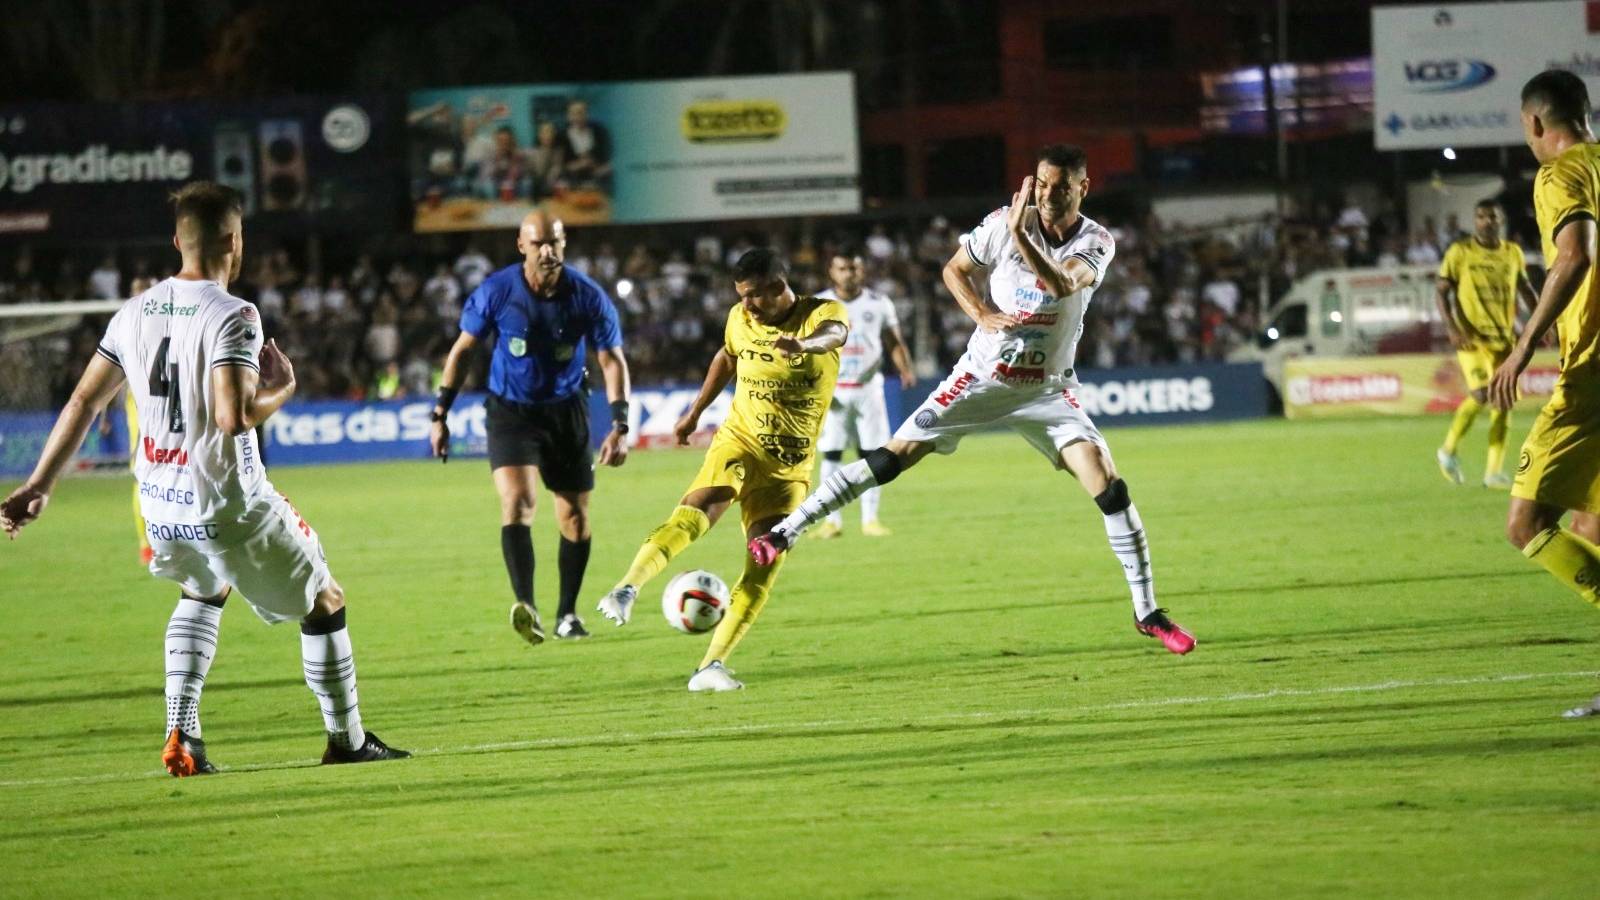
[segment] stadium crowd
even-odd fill
[[[1085,368],[1219,360],[1261,328],[1262,311],[1300,275],[1327,268],[1435,262],[1463,228],[1453,220],[1407,232],[1392,208],[1368,212],[1353,204],[1329,204],[1307,217],[1268,216],[1199,228],[1168,227],[1155,217],[1111,226],[1119,244],[1112,270],[1091,305],[1079,358]],[[791,262],[796,290],[821,291],[830,254],[849,246],[867,260],[870,285],[899,304],[903,328],[925,376],[944,370],[960,356],[972,326],[941,283],[941,267],[957,248],[961,232],[949,219],[936,217],[916,222],[811,222],[772,232],[728,229],[679,232],[676,238],[629,242],[618,229],[572,235],[567,262],[597,279],[615,297],[622,319],[628,357],[637,383],[698,382],[720,339],[723,319],[735,299],[727,272],[740,254],[760,240],[777,244]],[[232,292],[256,303],[282,348],[296,361],[301,397],[376,398],[429,394],[457,326],[461,304],[487,273],[516,259],[510,236],[480,234],[448,253],[350,254],[348,263],[318,271],[281,246],[252,254]],[[46,268],[27,247],[0,247],[0,305],[74,298],[129,297],[173,264],[163,256],[106,253],[98,258],[58,257]],[[95,321],[53,343],[54,371],[78,372],[103,323]],[[52,385],[52,400],[63,400],[71,384]],[[328,247],[321,258],[338,258],[337,246]]]

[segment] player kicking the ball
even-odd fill
[[[93,417],[127,381],[134,397],[142,439],[134,468],[152,552],[151,573],[179,583],[182,593],[167,627],[165,642],[167,718],[163,765],[175,777],[214,773],[202,740],[198,705],[215,651],[223,604],[234,587],[267,623],[299,620],[305,680],[320,703],[328,736],[323,764],[364,762],[408,757],[363,728],[342,590],[331,576],[317,535],[267,479],[252,430],[292,397],[296,385],[291,364],[272,342],[263,346],[259,315],[252,305],[226,293],[242,262],[242,199],[232,188],[195,181],[174,194],[182,271],[128,301],[117,313],[55,425],[30,479],[0,504],[0,526],[11,538],[41,515],[61,473],[81,445]]]
[[[807,491],[818,433],[833,390],[848,329],[847,312],[838,301],[796,296],[787,283],[785,265],[771,249],[757,248],[742,255],[732,273],[740,302],[729,311],[724,344],[712,360],[697,399],[674,427],[681,445],[687,443],[704,411],[736,377],[731,413],[714,437],[698,475],[669,518],[649,535],[621,582],[599,602],[599,611],[620,626],[628,621],[640,588],[662,570],[671,559],[705,534],[736,500],[740,504],[746,540],[762,535],[794,510]],[[775,557],[748,561],[731,595],[729,611],[718,625],[699,668],[687,684],[691,692],[741,689],[724,663],[764,606],[782,561]]]
[[[1148,543],[1125,481],[1119,477],[1104,439],[1074,398],[1074,359],[1085,309],[1114,255],[1114,240],[1106,229],[1079,213],[1089,185],[1084,152],[1074,146],[1052,145],[1040,151],[1035,175],[1025,179],[1009,206],[994,212],[962,240],[962,246],[944,268],[944,282],[965,312],[978,324],[965,354],[950,375],[899,429],[887,445],[840,469],[769,532],[749,542],[750,555],[757,564],[774,564],[800,534],[867,491],[890,481],[931,452],[952,453],[963,435],[1002,424],[1011,427],[1059,468],[1073,474],[1102,511],[1111,548],[1121,563],[1131,592],[1137,629],[1178,655],[1192,651],[1196,640],[1156,606]],[[972,281],[979,270],[987,270],[990,302],[985,302]]]

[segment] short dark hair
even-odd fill
[[[1521,91],[1522,108],[1536,107],[1541,116],[1553,124],[1581,127],[1587,124],[1591,111],[1590,101],[1585,83],[1578,75],[1566,70],[1552,69],[1542,72],[1530,79]]]
[[[228,217],[243,217],[243,198],[239,191],[231,187],[209,181],[193,181],[171,193],[170,198],[174,208],[175,220],[180,223],[190,219],[195,222],[201,235],[211,236],[220,233]]]
[[[864,255],[860,246],[853,243],[843,243],[836,248],[830,256],[830,260],[833,258],[843,258],[847,260],[852,260],[859,257],[864,258]]]
[[[1503,204],[1496,198],[1491,197],[1481,199],[1475,204],[1474,209],[1485,209],[1494,208],[1504,210]]]
[[[787,265],[775,250],[769,247],[757,247],[744,253],[735,264],[732,274],[735,282],[765,281],[776,278],[785,279],[788,274]]]
[[[1036,163],[1043,162],[1074,173],[1086,172],[1087,158],[1085,151],[1079,146],[1068,144],[1052,144],[1039,149],[1037,156]]]

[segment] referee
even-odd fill
[[[467,298],[460,321],[461,332],[447,356],[433,413],[430,438],[433,454],[447,461],[450,437],[446,417],[459,391],[467,359],[480,342],[494,334],[486,407],[489,463],[501,506],[501,547],[515,600],[511,610],[511,626],[533,646],[546,637],[533,599],[534,555],[530,531],[535,508],[535,478],[538,474],[552,495],[561,538],[558,557],[560,590],[555,637],[568,640],[589,636],[574,610],[590,554],[591,535],[586,509],[594,484],[587,397],[586,341],[594,346],[610,403],[612,424],[599,452],[601,465],[622,466],[627,456],[629,377],[614,303],[601,286],[564,262],[565,234],[562,222],[536,210],[521,222],[517,245],[525,260],[493,273]]]

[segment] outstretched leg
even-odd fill
[[[884,447],[869,452],[863,458],[842,467],[826,480],[791,513],[767,532],[749,542],[751,556],[760,564],[769,564],[790,547],[798,537],[808,529],[856,499],[866,490],[886,484],[934,450],[934,443],[893,439]]]
[[[665,521],[648,535],[622,579],[599,603],[597,609],[618,626],[628,623],[638,590],[662,571],[668,562],[709,530],[727,509],[738,494],[733,487],[720,485],[692,490],[680,500],[680,504]]]
[[[720,691],[743,687],[725,668],[726,661],[753,624],[768,600],[783,561],[781,557],[765,565],[747,557],[741,577],[732,590],[729,610],[713,633],[711,641],[689,686],[690,691]],[[777,517],[770,517],[752,524],[747,531],[747,539],[764,534],[779,521]]]

